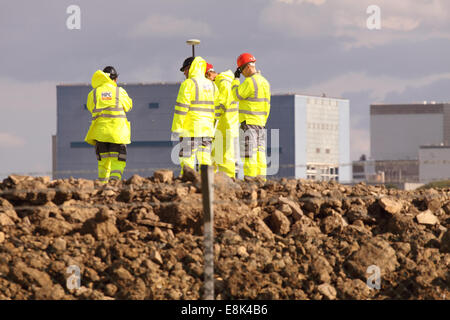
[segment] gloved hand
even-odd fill
[[[235,78],[240,78],[241,72],[240,68],[237,68],[234,74]]]

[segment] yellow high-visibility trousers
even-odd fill
[[[214,164],[216,167],[218,172],[223,172],[233,179],[236,175],[236,163],[237,161],[236,156],[237,150],[236,146],[237,142],[237,134],[233,134],[230,129],[225,131],[217,129],[213,144],[213,148],[212,155]]]
[[[98,180],[103,183],[107,183],[111,179],[121,180],[124,170],[126,166],[126,145],[122,145],[110,143],[97,142],[95,146],[98,163]]]

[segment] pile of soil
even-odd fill
[[[403,191],[362,184],[347,186],[332,182],[315,182],[304,180],[256,180],[235,181],[222,174],[215,174],[214,212],[215,294],[217,299],[450,299],[450,189]],[[136,175],[127,180],[103,185],[93,181],[80,179],[51,180],[47,177],[9,176],[0,185],[0,299],[201,299],[203,287],[203,221],[201,183],[197,173],[187,169],[183,177],[174,178],[172,171],[162,170],[147,178]],[[380,271],[379,290],[375,276]]]

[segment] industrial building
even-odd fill
[[[335,180],[342,182],[351,182],[350,147],[350,125],[349,100],[336,98],[321,97],[293,94],[271,95],[271,111],[267,125],[268,130],[279,129],[280,153],[279,177],[291,177],[309,179],[320,181]],[[273,147],[273,142],[268,145]]]
[[[424,174],[419,174],[419,170],[422,166],[419,155],[421,148],[424,148],[423,157],[427,158],[426,154],[427,146],[448,146],[450,142],[450,104],[432,102],[401,104],[371,104],[370,109],[370,124],[371,158],[375,163],[375,172],[384,174],[385,183],[414,182],[423,182]],[[426,171],[431,170],[427,167]]]
[[[289,94],[276,94],[271,96],[271,110],[267,126],[268,148],[268,176],[277,177],[307,178],[317,180],[337,180],[344,182],[351,182],[349,101],[345,99]],[[173,114],[180,83],[154,83],[150,84],[120,84],[133,100],[133,109],[126,115],[131,124],[131,135],[132,143],[128,146],[127,166],[124,172],[124,179],[134,174],[149,176],[156,170],[162,168],[171,168],[178,174],[180,166],[171,159],[178,160],[177,147],[178,141],[170,141]],[[53,178],[62,178],[75,177],[93,179],[97,178],[97,163],[94,148],[83,141],[91,120],[91,114],[86,108],[86,98],[91,88],[90,84],[57,85],[57,131],[53,139]]]
[[[438,146],[421,146],[419,150],[419,179],[421,183],[429,183],[434,181],[445,180],[450,180],[450,146],[440,145]]]

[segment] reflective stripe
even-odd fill
[[[103,153],[105,154],[100,154],[100,158],[116,158],[120,155],[117,153],[118,154],[107,153]]]
[[[120,180],[120,177],[114,176],[110,176],[110,180]]]
[[[115,115],[105,114],[101,114],[96,116],[91,120],[96,120],[96,119],[101,117],[110,118],[126,118],[126,115]]]
[[[117,173],[122,174],[122,171],[120,170],[113,170],[109,173],[114,174],[112,173]]]
[[[221,115],[221,113],[215,113],[216,118],[217,117],[220,117]]]
[[[239,110],[240,113],[254,115],[267,115],[267,112],[261,111],[262,112],[258,111],[253,111],[243,110]]]
[[[177,106],[187,108],[191,107],[190,106],[189,104],[183,104],[178,102],[174,105]]]
[[[235,90],[237,98],[240,100],[244,100],[244,98],[243,97],[239,95],[238,90],[238,86],[234,86],[237,88]]]
[[[238,102],[236,101],[232,101],[231,104],[238,104]]]
[[[96,96],[96,90],[98,89],[94,89],[93,93],[94,107],[95,109],[96,105],[96,99],[97,101]]]
[[[221,108],[225,109],[223,105],[224,104],[219,104],[221,105],[215,106],[215,110],[220,110]]]
[[[254,98],[258,98],[258,86],[256,81],[254,77],[252,76],[251,78],[253,83],[255,92],[254,94]]]
[[[226,112],[237,112],[238,110],[238,108],[232,108],[234,109],[228,109],[224,111]]]
[[[202,101],[194,100],[196,101],[191,101],[191,104],[199,104],[206,105],[204,104],[208,105],[212,105],[215,103],[212,101]]]
[[[196,91],[195,97],[195,101],[198,101],[199,99],[199,87],[196,79],[195,78],[191,78],[195,85],[195,93]]]
[[[238,88],[234,90],[236,90],[236,95],[239,100],[243,100],[253,102],[268,102],[269,104],[269,99],[267,98],[257,98],[259,90],[256,80],[255,81],[254,77],[251,77],[254,87],[255,90],[254,97],[243,98],[243,97],[239,95],[238,90]],[[236,85],[232,87],[232,89],[239,86]],[[238,103],[236,102],[231,102],[234,103]]]
[[[238,85],[234,85],[233,87],[232,85],[232,89],[234,89],[234,88],[238,87]]]
[[[199,86],[197,81],[195,78],[191,78],[195,85],[195,92],[196,92],[195,96],[195,100],[192,100],[191,103],[192,104],[210,105],[214,105],[214,101],[200,101],[199,98]],[[212,84],[214,89],[214,94],[215,92],[215,88],[213,82]]]
[[[216,112],[212,109],[201,108],[195,107],[191,107],[190,110],[195,111],[205,112],[209,112],[213,113]]]
[[[245,98],[247,99],[243,99],[245,100],[253,102],[269,102],[269,99],[265,98]]]
[[[95,113],[105,111],[123,111],[123,108],[114,106],[108,106],[110,107],[100,108],[102,109],[97,109],[97,108],[92,111],[92,113]]]
[[[92,112],[93,113],[101,112],[105,110],[110,111],[124,111],[122,107],[121,108],[119,103],[120,93],[120,88],[118,87],[116,87],[116,93],[115,106],[111,106],[103,108],[97,109],[96,106]],[[96,88],[94,91],[94,94],[96,94]]]
[[[104,182],[109,180],[109,178],[98,178],[99,181]]]
[[[120,94],[120,90],[119,92],[120,88],[118,87],[116,87],[116,103],[115,105],[116,109],[119,108],[119,102]]]
[[[175,110],[175,114],[186,115],[187,113],[187,111],[183,111]]]
[[[94,103],[94,108],[91,113],[96,113],[106,111],[124,111],[123,107],[120,107],[120,87],[116,87],[116,93],[115,104],[114,106],[110,106],[103,108],[99,108],[97,109],[95,104]],[[117,115],[99,114],[101,115],[94,116],[93,119],[94,120],[100,117],[113,118],[126,118],[126,115]],[[96,88],[94,91],[94,96],[96,96]],[[96,97],[95,100],[93,101],[96,101]]]

